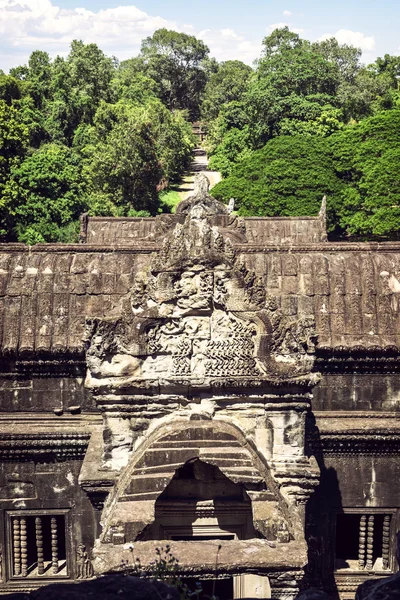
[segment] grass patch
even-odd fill
[[[170,187],[165,190],[159,193],[160,207],[160,212],[165,213],[174,213],[177,205],[181,200],[181,198],[175,187]]]

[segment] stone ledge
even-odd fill
[[[254,571],[258,573],[272,574],[277,571],[296,570],[301,571],[307,563],[307,547],[305,542],[294,541],[284,544],[258,539],[242,540],[177,541],[165,540],[137,542],[116,546],[111,544],[95,547],[93,553],[95,557],[93,564],[97,574],[122,571],[129,572],[129,564],[133,568],[136,558],[140,559],[142,567],[148,566],[156,557],[156,549],[169,546],[173,555],[178,558],[183,573],[204,573],[208,572],[234,575]]]

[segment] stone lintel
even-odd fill
[[[156,558],[156,548],[170,547],[172,555],[179,559],[182,572],[200,574],[209,572],[236,575],[245,572],[254,572],[268,574],[278,571],[295,570],[302,570],[307,562],[307,547],[305,541],[295,540],[285,544],[258,539],[238,540],[179,541],[167,540],[147,541],[115,545],[111,544],[98,546],[94,549],[94,565],[96,573],[100,574],[110,571],[129,571],[129,564],[133,568],[136,558],[140,558],[141,566],[146,567]]]

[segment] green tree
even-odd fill
[[[312,44],[312,50],[321,55],[324,59],[337,65],[341,80],[352,83],[362,67],[360,60],[362,53],[361,49],[347,44],[340,44],[333,36],[331,38]]]
[[[90,150],[87,169],[88,176],[92,184],[91,209],[93,213],[121,214],[126,215],[133,211],[145,210],[153,213],[157,211],[158,203],[157,187],[163,176],[162,167],[158,156],[152,123],[145,109],[120,100],[116,105],[101,105],[95,119],[94,143]]]
[[[264,38],[263,43],[262,55],[261,60],[265,59],[270,60],[292,50],[300,50],[307,42],[301,38],[297,33],[291,32],[287,26],[281,28],[277,28],[268,36]]]
[[[282,119],[280,126],[280,133],[283,135],[296,135],[300,134],[305,135],[317,135],[325,137],[329,136],[335,132],[342,130],[344,126],[343,119],[343,113],[341,109],[327,106],[318,114],[315,119],[305,121],[287,118]]]
[[[399,160],[400,132],[400,109],[394,109],[382,112],[345,129],[340,133],[334,135],[330,140],[338,176],[347,184],[343,191],[341,204],[338,211],[341,228],[350,235],[395,237],[399,238],[400,228],[400,164]]]
[[[213,156],[212,165],[226,174],[230,172],[233,165],[247,156],[249,150],[259,149],[276,135],[305,133],[316,135],[324,135],[339,128],[340,111],[335,112],[336,106],[335,97],[340,81],[339,67],[335,62],[328,60],[306,40],[301,39],[299,35],[286,28],[277,29],[263,40],[263,51],[254,75],[248,79],[248,88],[240,99],[227,104],[220,112],[217,122],[210,127],[209,153]]]
[[[2,100],[11,106],[15,100],[20,100],[22,93],[22,86],[21,82],[17,79],[11,76],[3,74],[0,74],[0,100]]]
[[[225,151],[219,147],[223,142],[224,138],[230,130],[236,130],[241,131],[247,128],[248,131],[249,119],[245,97],[241,100],[234,100],[228,103],[221,105],[219,113],[217,117],[207,123],[207,127],[208,131],[205,145],[208,155],[213,157],[216,152],[223,156]],[[251,148],[251,139],[250,136],[246,143],[246,147]],[[227,161],[234,160],[234,157],[230,157]]]
[[[39,148],[41,144],[50,141],[50,135],[46,128],[47,122],[47,115],[42,109],[37,107],[34,98],[29,93],[25,93],[18,103],[19,111],[21,115],[21,119],[28,128],[29,134],[30,146],[33,148]]]
[[[185,120],[183,111],[175,111],[172,113],[159,102],[153,100],[147,104],[146,110],[149,118],[152,124],[157,152],[163,172],[163,177],[166,182],[175,181],[180,177],[188,166],[192,158],[192,153],[196,145],[196,141],[193,135],[191,125]]]
[[[118,100],[125,99],[140,103],[145,103],[152,98],[157,97],[159,88],[156,82],[144,73],[144,64],[142,59],[137,57],[121,62],[116,71],[111,84],[115,96]]]
[[[51,86],[52,66],[48,54],[41,51],[35,51],[30,55],[28,66],[18,67],[10,70],[14,75],[0,76],[0,98],[4,99],[9,105],[13,104],[19,111],[22,122],[26,124],[29,130],[30,145],[36,148],[44,141],[49,141],[49,136],[45,128],[46,114],[46,109],[51,96]]]
[[[28,129],[22,121],[20,112],[14,107],[7,104],[4,100],[0,100],[0,197],[3,188],[9,177],[10,171],[13,166],[18,165],[25,155],[28,148],[29,136]]]
[[[86,208],[86,191],[79,157],[72,152],[70,148],[57,144],[44,144],[40,149],[27,156],[21,164],[12,168],[10,178],[4,188],[1,203],[1,207],[4,220],[8,223],[9,237],[15,236],[19,241],[30,243],[58,241],[69,241],[75,230],[74,226],[80,215]]]
[[[188,111],[191,120],[196,120],[200,114],[200,107],[202,95],[207,81],[207,74],[208,66],[206,61],[209,51],[208,47],[196,37],[163,28],[158,30],[150,37],[143,40],[140,57],[142,59],[146,75],[155,81],[158,87],[158,95],[162,102],[171,110],[184,109]]]
[[[327,60],[313,49],[311,44],[290,31],[286,27],[275,31],[263,41],[263,54],[258,63],[256,76],[251,83],[248,96],[250,123],[257,146],[262,145],[275,134],[280,133],[280,121],[285,118],[307,121],[316,119],[322,112],[326,106],[334,105],[334,98],[339,82],[339,70],[337,65]]]
[[[114,75],[116,64],[114,60],[105,56],[96,44],[85,44],[81,41],[74,40],[71,44],[71,51],[66,59],[58,57],[54,60],[51,84],[52,90],[52,100],[49,104],[47,110],[46,127],[54,141],[60,141],[69,145],[72,143],[75,129],[82,123],[91,124],[97,109],[102,100],[108,102],[112,101],[113,97],[111,82]]]
[[[28,67],[25,65],[19,65],[21,66],[14,67],[10,69],[9,74],[12,77],[21,81],[24,81],[28,76]]]
[[[95,117],[95,126],[92,132],[92,145],[87,150],[87,171],[93,187],[91,211],[98,214],[105,210],[108,214],[134,214],[140,211],[146,211],[150,214],[156,214],[159,205],[158,192],[170,180],[180,175],[190,159],[194,144],[190,126],[179,112],[173,114],[165,108],[158,99],[154,99],[143,105],[122,100],[115,104],[101,103]]]
[[[41,51],[34,51],[29,58],[27,80],[29,83],[29,94],[34,101],[35,107],[40,109],[44,107],[46,101],[50,99],[52,95],[51,83],[52,79],[52,65],[48,53]]]
[[[318,211],[321,197],[326,194],[328,199],[329,230],[336,235],[356,236],[366,239],[377,237],[385,239],[400,237],[400,109],[384,110],[374,116],[352,124],[331,135],[328,139],[303,130],[302,135],[280,136],[271,140],[259,151],[253,152],[234,167],[230,175],[213,189],[213,195],[225,201],[234,196],[240,215],[315,215]]]
[[[337,95],[337,104],[343,111],[345,123],[354,120],[360,120],[385,109],[393,107],[393,100],[391,92],[392,84],[390,77],[386,74],[377,74],[373,68],[362,68],[357,74],[353,82],[342,82],[338,88]]]
[[[391,108],[394,102],[392,90],[397,88],[397,77],[400,73],[400,58],[386,54],[384,58],[378,58],[376,62],[366,67],[360,63],[361,49],[345,44],[340,45],[334,37],[324,41],[313,43],[312,48],[326,59],[339,67],[340,81],[336,96],[336,105],[342,109],[345,122],[362,119],[385,109]]]
[[[370,65],[371,68],[375,68],[378,74],[384,74],[388,75],[391,79],[393,87],[397,89],[398,85],[398,80],[400,77],[400,56],[393,56],[386,53],[382,59],[382,57],[378,57],[373,65]]]
[[[206,146],[211,159],[210,165],[225,176],[231,173],[234,166],[248,156],[249,151],[259,149],[275,136],[284,135],[329,136],[343,129],[347,123],[365,118],[400,104],[400,94],[394,90],[398,68],[396,57],[386,56],[368,67],[363,67],[360,62],[361,50],[349,45],[341,45],[333,38],[312,44],[285,27],[274,31],[263,40],[263,50],[254,74],[248,78],[247,88],[240,97],[221,106],[217,117],[211,121]],[[213,79],[213,75],[208,85],[211,90]]]
[[[237,211],[241,215],[272,216],[297,216],[318,214],[323,196],[327,194],[331,231],[337,227],[337,205],[340,199],[343,183],[337,178],[333,159],[328,141],[323,137],[287,136],[279,136],[270,141],[260,150],[253,152],[233,169],[232,174],[213,188],[212,193],[215,197],[226,202],[231,198],[235,198]]]
[[[221,172],[222,176],[226,177],[232,173],[236,163],[240,162],[250,154],[251,136],[247,125],[242,128],[231,128],[226,131],[219,143],[216,147],[209,162],[209,169]]]
[[[218,70],[211,74],[205,88],[204,96],[202,104],[202,115],[206,121],[211,121],[217,117],[222,107],[229,102],[242,100],[244,95],[248,88],[248,81],[253,72],[251,67],[238,60],[232,60],[220,63]]]

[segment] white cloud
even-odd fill
[[[285,22],[277,22],[279,23],[274,23],[268,26],[267,31],[270,30],[271,32],[276,29],[280,29],[286,27],[288,27],[290,31],[295,33],[300,34],[304,32],[304,29],[300,28],[292,27],[291,23]]]
[[[290,17],[292,14],[292,12],[288,10],[284,10],[282,14],[285,16],[286,16]]]
[[[216,30],[210,29],[203,30],[198,33],[198,37],[204,41],[210,48],[211,54],[221,61],[237,59],[250,64],[260,56],[262,47],[261,41],[256,43],[248,39],[229,28]]]
[[[136,55],[140,48],[141,40],[162,27],[186,32],[201,38],[209,45],[212,54],[217,60],[238,59],[250,63],[260,55],[261,43],[255,43],[229,28],[217,30],[213,29],[197,32],[192,24],[182,24],[158,16],[150,15],[133,5],[126,5],[103,9],[96,12],[84,8],[62,9],[50,0],[0,0],[0,69],[7,71],[10,67],[25,63],[32,51],[38,49],[47,51],[53,57],[58,54],[66,55],[72,39],[81,39],[86,43],[94,42],[109,55],[115,55],[122,60]]]
[[[138,49],[142,38],[152,33],[157,28],[164,27],[177,28],[176,24],[158,16],[151,16],[133,6],[122,6],[101,10],[96,13],[84,8],[64,9],[52,4],[50,0],[0,0],[0,45],[10,53],[10,48],[18,55],[24,50],[27,56],[34,49],[46,50],[52,55],[59,53],[65,54],[72,39],[82,39],[85,43],[95,42],[102,48],[107,51],[111,49],[121,50],[124,55],[130,55]]]
[[[233,30],[229,28],[228,28],[220,30],[220,31],[223,37],[228,38],[226,39],[240,40],[240,42],[243,38],[243,37],[239,35]]]
[[[344,29],[340,29],[334,34],[329,33],[325,34],[318,39],[318,41],[322,41],[330,38],[335,37],[340,44],[345,44],[352,45],[359,48],[363,51],[369,51],[374,50],[375,46],[375,40],[374,36],[367,36],[360,32],[349,30]]]
[[[268,28],[270,30],[280,29],[286,27],[286,26],[289,27],[289,23],[285,22],[277,22],[279,23],[274,23],[269,25]]]

